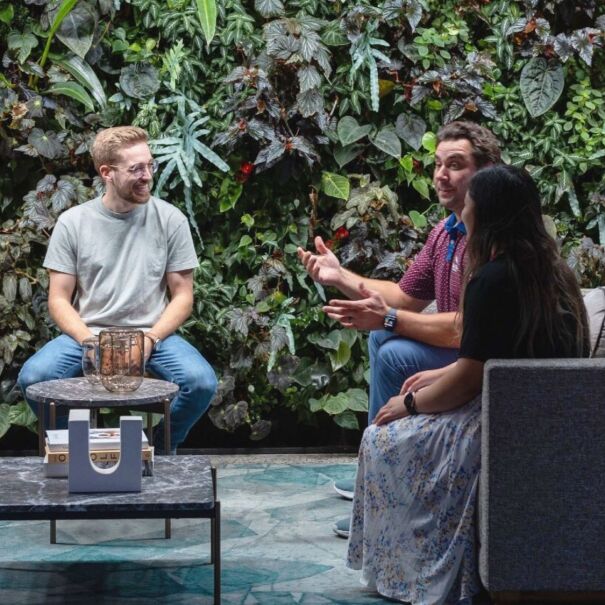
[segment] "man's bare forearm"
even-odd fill
[[[356,300],[362,298],[358,287],[363,283],[366,288],[377,292],[382,295],[388,305],[395,308],[399,309],[403,308],[415,310],[420,310],[425,303],[418,301],[422,306],[417,306],[413,305],[412,299],[404,294],[397,283],[386,280],[373,279],[360,276],[346,269],[341,269],[342,273],[342,279],[334,286],[351,299]]]
[[[191,314],[193,306],[193,298],[186,295],[176,295],[166,307],[158,320],[153,326],[150,331],[156,336],[163,339],[176,331],[187,319]]]
[[[70,302],[61,298],[55,299],[49,298],[49,314],[53,320],[62,332],[70,336],[75,340],[80,343],[85,339],[93,335],[91,331],[86,325],[81,318]]]
[[[456,312],[440,313],[430,313],[422,314],[404,310],[399,310],[397,314],[397,323],[395,331],[399,335],[419,341],[430,345],[451,348],[459,348],[460,342],[459,319]]]

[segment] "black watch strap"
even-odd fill
[[[419,413],[416,407],[415,396],[414,392],[408,391],[405,395],[403,401],[407,411],[411,416],[418,415]]]

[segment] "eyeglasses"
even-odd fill
[[[159,167],[159,163],[157,160],[153,160],[153,161],[146,164],[136,164],[124,170],[128,173],[134,177],[139,178],[146,175],[148,171],[152,176],[158,171]],[[108,165],[111,167],[120,169],[120,167],[116,165]]]

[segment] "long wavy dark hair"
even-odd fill
[[[560,256],[556,242],[546,231],[542,217],[539,192],[533,179],[525,170],[504,164],[499,164],[479,170],[470,181],[468,193],[474,203],[474,223],[467,247],[466,281],[481,267],[498,255],[502,255],[519,296],[520,314],[514,341],[516,351],[522,348],[533,356],[538,338],[544,339],[554,348],[556,343],[568,343],[563,355],[571,357],[587,356],[589,348],[589,335],[585,309],[578,283],[573,273]]]

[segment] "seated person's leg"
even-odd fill
[[[214,371],[210,365],[196,349],[182,338],[173,334],[161,342],[159,349],[153,352],[145,368],[158,378],[178,384],[180,390],[178,396],[171,402],[171,449],[175,450],[185,439],[190,429],[208,408],[217,386],[217,381]],[[164,451],[163,420],[155,431],[156,438],[155,443],[157,453]]]
[[[393,396],[399,394],[402,385],[407,378],[420,371],[442,367],[455,362],[459,354],[457,349],[438,347],[401,337],[385,330],[371,331],[369,341],[370,365],[370,395],[368,424],[370,424],[382,406]]]
[[[18,376],[18,384],[24,397],[27,387],[40,382],[57,379],[70,378],[82,375],[81,361],[82,355],[81,346],[69,336],[63,334],[48,343],[25,362]],[[67,411],[60,408],[57,418],[57,428],[67,428]],[[32,401],[25,399],[37,416],[38,403]],[[46,413],[46,425],[48,429],[49,417]]]

